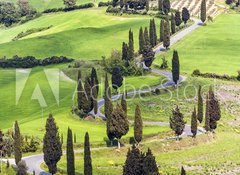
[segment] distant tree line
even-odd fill
[[[11,26],[11,25],[20,21],[25,17],[27,18],[35,16],[37,13],[37,12],[34,8],[30,6],[28,0],[18,0],[16,6],[14,3],[8,2],[0,2],[0,23],[6,26],[7,27]]]
[[[91,8],[95,6],[94,3],[88,3],[84,4],[71,6],[57,8],[47,9],[42,12],[45,13],[49,13],[62,12],[66,12],[75,10],[84,9]]]
[[[46,58],[41,60],[36,58],[32,56],[21,57],[17,56],[12,56],[14,57],[10,59],[4,58],[0,59],[0,67],[3,68],[30,68],[38,66],[44,66],[53,64],[68,63],[74,61],[73,59],[65,57],[66,56],[54,56]]]

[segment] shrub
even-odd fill
[[[112,5],[112,1],[107,1],[109,2],[99,2],[98,7],[108,6]]]
[[[36,59],[36,58],[32,56],[28,56],[24,57],[14,56],[13,58],[9,59],[4,58],[0,59],[0,67],[3,68],[30,68],[38,66],[44,66],[53,64],[66,63],[72,62],[74,60],[63,56],[57,57],[59,56],[54,56],[46,58],[42,60]]]
[[[57,8],[47,9],[42,12],[44,13],[49,13],[62,12],[66,12],[76,10],[90,8],[94,7],[94,4],[92,3],[85,3],[87,4],[78,5],[71,7],[61,8]]]

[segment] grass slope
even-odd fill
[[[111,49],[120,49],[123,41],[128,41],[128,32],[131,27],[134,32],[135,46],[135,50],[138,51],[138,31],[141,26],[149,26],[149,18],[142,16],[125,16],[125,17],[106,15],[105,12],[105,8],[93,8],[95,9],[81,10],[65,13],[48,14],[22,25],[7,29],[0,29],[0,35],[1,39],[0,43],[0,56],[5,56],[10,57],[14,55],[32,55],[38,58],[42,58],[54,55],[63,55],[76,58],[87,59],[101,59],[101,56],[110,54]],[[21,40],[12,42],[11,41],[17,34],[28,29],[51,26],[50,25],[54,26],[48,30],[47,30],[27,36]],[[157,19],[156,23],[159,27],[159,22]]]
[[[192,73],[193,69],[198,69],[203,72],[213,72],[221,74],[237,75],[237,70],[238,72],[240,66],[239,57],[240,52],[239,48],[240,42],[240,38],[239,31],[240,25],[238,22],[240,19],[240,14],[224,14],[219,16],[215,19],[214,23],[210,23],[206,26],[198,29],[187,36],[182,40],[173,46],[167,54],[167,58],[169,63],[171,63],[172,54],[172,50],[174,49],[178,50],[181,66],[181,71],[183,72]],[[157,59],[155,61],[156,64],[160,64],[162,55],[158,55]]]

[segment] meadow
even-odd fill
[[[240,14],[221,14],[215,19],[213,23],[208,23],[207,26],[201,27],[196,30],[188,35],[182,40],[177,43],[167,52],[166,57],[169,63],[171,63],[172,53],[173,50],[176,49],[179,55],[181,67],[181,72],[184,72],[190,74],[196,69],[198,69],[202,72],[206,72],[213,73],[232,75],[237,76],[237,72],[240,66],[239,57],[239,52],[240,38],[239,31],[240,25],[238,22],[240,19]],[[161,59],[164,55],[158,55],[154,63],[158,65],[162,62]]]
[[[0,35],[1,39],[0,44],[0,57],[6,56],[11,57],[15,55],[23,56],[30,55],[34,56],[40,59],[54,55],[62,55],[74,58],[74,59],[91,60],[101,60],[103,56],[109,56],[112,49],[116,49],[120,50],[123,41],[128,42],[128,32],[131,27],[134,33],[134,39],[135,51],[138,51],[138,31],[141,26],[145,27],[149,26],[149,16],[114,16],[106,14],[105,13],[106,8],[92,8],[92,9],[72,11],[73,12],[48,14],[24,24],[7,29],[3,28],[0,29]],[[17,41],[11,41],[16,35],[29,29],[52,26],[50,29],[29,35]],[[160,20],[156,20],[156,25],[159,27]]]

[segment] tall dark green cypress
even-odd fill
[[[122,94],[121,103],[122,108],[126,114],[127,116],[127,105],[126,96],[126,92]]]
[[[165,20],[161,19],[160,26],[160,42],[163,42],[164,34],[164,21]]]
[[[184,168],[182,166],[181,168],[181,175],[186,175],[186,172]]]
[[[92,96],[93,100],[92,98],[93,102],[93,106],[94,112],[96,115],[98,112],[98,99],[97,101],[98,96],[97,92],[97,88],[95,85],[92,89]]]
[[[89,135],[87,131],[85,135],[84,148],[84,175],[92,175],[92,166],[91,153],[90,148]]]
[[[173,81],[176,85],[178,83],[179,79],[180,71],[180,67],[178,53],[175,49],[173,53],[172,64],[172,75]]]
[[[209,96],[207,93],[206,102],[205,119],[205,123],[204,127],[207,132],[209,132],[211,130],[210,127],[210,123],[209,108],[210,108],[209,103]]]
[[[91,75],[91,85],[92,87],[96,86],[97,90],[97,95],[99,91],[99,83],[96,69],[93,67],[92,66]]]
[[[146,10],[148,13],[149,9],[149,0],[146,0]]]
[[[14,141],[13,145],[14,143],[14,150],[15,162],[17,166],[20,161],[21,161],[22,157],[22,137],[21,135],[19,126],[17,121],[15,121],[14,128],[14,132],[13,137]]]
[[[132,30],[130,28],[129,32],[129,36],[128,51],[128,59],[131,60],[134,58],[134,39]]]
[[[198,93],[198,110],[197,117],[199,122],[202,123],[203,119],[203,101],[201,89],[201,86],[199,86]]]
[[[178,26],[178,28],[181,24],[182,23],[181,14],[178,10],[175,14],[175,18],[176,26]]]
[[[144,156],[143,165],[143,171],[144,173],[142,174],[149,175],[159,175],[159,173],[155,158],[152,153],[150,149],[148,147],[148,150],[145,157]]]
[[[197,118],[196,109],[194,106],[194,110],[192,114],[191,123],[191,130],[193,137],[196,137],[197,131]]]
[[[150,42],[149,38],[148,29],[146,26],[144,30],[144,35],[145,45],[149,44]]]
[[[142,26],[139,31],[139,53],[142,54],[145,42],[144,37]]]
[[[170,0],[163,0],[163,10],[164,14],[166,14],[167,15],[170,11],[171,5],[170,4]]]
[[[153,21],[154,20],[150,19],[149,33],[149,37],[151,46],[154,47],[154,36],[153,25]]]
[[[85,101],[84,99],[83,110],[83,112],[87,114],[88,113],[93,109],[93,102],[91,94],[92,92],[91,81],[89,77],[87,77],[85,78],[84,91],[85,91],[84,96]]]
[[[158,9],[161,13],[162,12],[163,4],[163,0],[158,0]]]
[[[173,13],[171,15],[171,33],[174,34],[176,33],[176,26],[175,17]]]
[[[136,142],[139,143],[140,143],[142,139],[143,129],[143,124],[141,114],[141,110],[138,104],[135,109],[135,113],[134,126],[134,137]]]
[[[169,22],[168,17],[164,22],[164,34],[163,41],[163,45],[166,49],[167,50],[170,45],[170,33]]]
[[[204,23],[206,20],[206,11],[207,13],[206,4],[206,0],[202,0],[201,7],[201,21]]]
[[[61,143],[58,131],[58,128],[52,115],[53,114],[49,114],[49,116],[46,122],[46,127],[45,125],[46,131],[43,141],[43,146],[44,160],[49,169],[49,173],[55,174],[57,170],[57,162],[61,159],[62,153],[62,143]]]
[[[78,99],[77,100],[78,104],[78,108],[79,110],[83,110],[83,108],[85,101],[85,95],[83,87],[83,83],[81,77],[81,72],[82,71],[78,70],[77,85],[77,95]]]
[[[128,59],[128,46],[124,41],[122,44],[122,60],[123,60],[127,61]]]
[[[67,140],[66,157],[67,155],[67,174],[70,175],[75,175],[75,167],[74,156],[73,141],[72,131],[69,127],[68,129]]]
[[[152,20],[153,30],[153,38],[154,46],[158,45],[157,44],[157,35],[156,28],[155,19]]]

